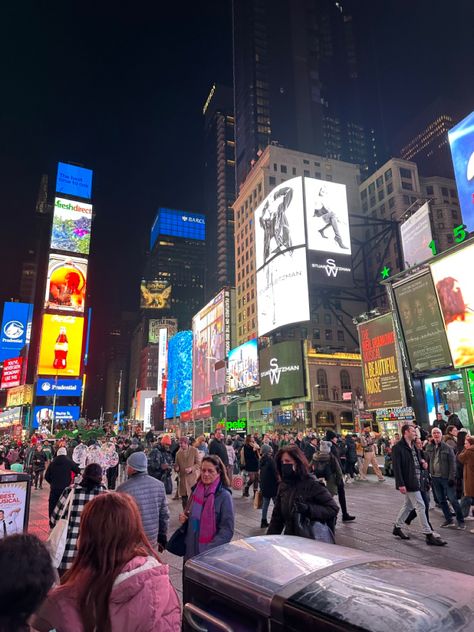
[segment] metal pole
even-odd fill
[[[57,370],[56,372],[55,381],[55,385],[53,399],[52,417],[51,424],[51,434],[54,434],[54,430],[55,412],[56,404],[57,392],[58,372]]]
[[[120,406],[121,396],[122,376],[122,370],[120,370],[119,382],[118,387],[117,411],[117,423],[118,429],[120,426]]]

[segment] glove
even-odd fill
[[[450,487],[454,487],[455,485],[455,480],[451,479],[449,480],[448,481],[448,486]]]
[[[310,509],[308,504],[303,502],[298,501],[295,506],[296,511],[302,515],[305,516],[309,514]]]
[[[162,534],[159,534],[157,539],[159,546],[160,544],[163,549],[166,549],[167,543],[167,539],[166,535]]]

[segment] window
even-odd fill
[[[437,211],[437,217],[438,219],[442,219],[443,217],[443,210],[439,209]]]
[[[385,181],[391,180],[392,178],[392,170],[391,168],[387,170],[384,175]]]
[[[325,340],[328,341],[332,341],[333,337],[333,331],[330,329],[326,329],[325,332]]]
[[[388,204],[390,209],[392,209],[395,205],[395,200],[392,196],[392,198],[389,198],[389,200]]]
[[[442,187],[441,190],[442,194],[444,197],[448,197],[448,189],[446,187]]]
[[[375,196],[371,196],[370,199],[370,207],[375,206],[376,202],[376,200]]]
[[[317,374],[317,381],[318,399],[320,400],[329,399],[328,389],[327,372],[323,369],[318,369]]]
[[[331,314],[325,313],[324,316],[324,324],[329,325],[333,324],[332,323],[332,319]]]
[[[352,390],[351,385],[351,381],[349,372],[346,370],[341,370],[340,375],[340,379],[341,391],[350,391]]]
[[[383,189],[379,191],[378,192],[378,200],[380,201],[384,199],[384,191]]]
[[[383,215],[385,214],[385,204],[381,204],[380,208],[379,211],[380,209],[380,214]]]
[[[376,184],[377,188],[381,187],[383,184],[383,176],[381,176],[376,179]]]
[[[292,175],[296,175],[296,168],[294,167],[292,167]]]
[[[368,206],[366,202],[364,202],[362,206],[362,210],[365,212],[369,211],[368,210]]]
[[[320,329],[313,329],[313,339],[318,340],[320,340]]]
[[[275,185],[276,183],[276,178],[274,176],[270,176],[269,179],[269,184],[271,185]]]
[[[443,229],[445,228],[445,224],[443,223],[439,223],[438,226],[439,229]]]
[[[319,167],[321,166],[320,162],[315,161],[314,164],[315,167]]]
[[[451,244],[455,243],[454,242],[454,236],[452,234],[448,234],[447,237],[447,242]]]
[[[304,170],[304,176],[306,177],[310,177],[310,173],[309,170]]]
[[[408,205],[410,203],[410,199],[409,196],[405,195],[403,197],[403,203]]]
[[[373,194],[375,191],[375,184],[373,183],[371,183],[368,188],[368,190],[369,194]]]
[[[303,159],[303,163],[306,165],[309,165],[310,163],[310,161],[306,159]]]
[[[363,200],[367,199],[367,189],[363,189],[361,192],[361,197]]]
[[[411,181],[412,177],[412,171],[409,169],[404,168],[400,168],[400,174],[401,178],[410,179]]]
[[[387,186],[387,193],[388,195],[392,193],[393,191],[393,184],[391,183],[390,182]]]
[[[329,181],[333,181],[333,176],[330,174],[326,174],[326,180]]]
[[[277,171],[277,164],[275,163],[273,163],[273,170],[276,171]]]
[[[320,320],[319,314],[318,313],[314,313],[312,316],[312,321],[317,324],[319,324]]]
[[[285,165],[280,165],[280,169],[281,173],[285,173],[286,175],[287,171],[287,166]]]
[[[402,181],[402,189],[407,190],[413,191],[413,186],[411,182],[408,182]]]
[[[340,342],[344,342],[344,331],[342,330],[338,330],[337,333],[337,340]]]
[[[452,218],[457,220],[458,218],[458,214],[456,210],[452,209],[451,212]]]
[[[321,172],[315,172],[315,178],[317,179],[321,179],[322,177],[322,176]]]
[[[433,195],[434,193],[433,186],[427,186],[426,189],[426,194],[429,195]]]
[[[457,197],[456,192],[454,189],[450,189],[449,192],[450,192],[450,196],[455,198]]]

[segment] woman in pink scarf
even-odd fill
[[[179,519],[182,524],[188,522],[186,537],[186,553],[184,557],[185,561],[200,553],[231,541],[234,531],[234,513],[233,502],[230,490],[230,486],[225,467],[219,457],[214,454],[202,457],[199,480],[194,488],[189,502],[185,512],[180,515]]]

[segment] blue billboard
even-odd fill
[[[92,185],[92,179],[93,171],[89,169],[66,163],[59,162],[57,171],[56,192],[87,199],[91,199]]]
[[[152,250],[159,235],[172,236],[197,240],[201,241],[205,240],[206,219],[204,215],[165,208],[159,208],[158,212],[152,227],[150,241],[150,250]]]
[[[4,305],[0,336],[0,361],[11,358],[19,357],[21,351],[24,346],[29,343],[31,334],[31,327],[33,315],[33,304],[25,303],[5,302]]]
[[[228,379],[228,392],[233,392],[250,388],[256,386],[260,383],[257,339],[255,338],[231,350],[228,355],[227,377]]]
[[[56,406],[54,410],[54,421],[56,422],[67,423],[71,421],[77,421],[80,416],[80,406]],[[53,406],[35,406],[33,416],[33,422],[32,427],[35,428],[40,427],[43,425],[50,427],[53,419]]]
[[[192,331],[182,331],[174,335],[168,342],[168,375],[166,395],[166,404],[165,417],[168,418],[178,417],[183,411],[189,411],[192,407]]]
[[[36,392],[36,396],[41,396],[48,397],[56,395],[58,397],[65,396],[80,397],[82,393],[82,380],[78,379],[58,379],[58,380],[46,378],[40,378],[37,383]]]
[[[460,205],[464,223],[467,227],[468,231],[474,231],[474,112],[473,112],[449,131],[448,134]]]

